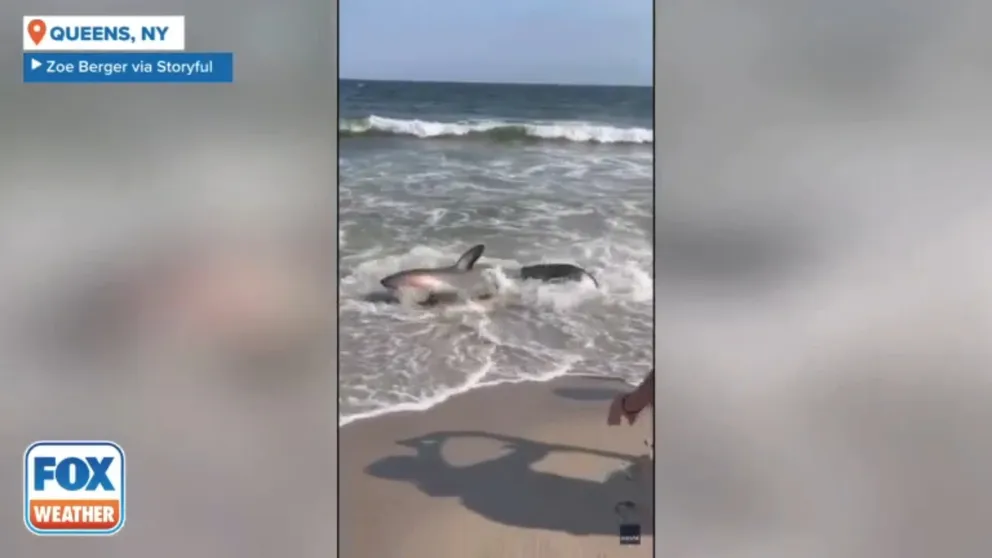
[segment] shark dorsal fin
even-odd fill
[[[479,244],[466,251],[458,260],[453,267],[461,271],[466,271],[471,270],[476,262],[481,256],[484,250],[484,245]]]

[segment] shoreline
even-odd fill
[[[562,380],[575,379],[583,381],[592,380],[621,385],[631,388],[636,387],[636,382],[630,382],[622,378],[589,374],[565,374],[556,374],[546,377],[499,380],[460,386],[446,390],[426,400],[409,403],[402,403],[389,407],[354,414],[346,417],[339,414],[338,429],[360,422],[399,413],[412,413],[425,412],[454,398],[474,391],[507,385],[534,384],[541,384]]]
[[[652,418],[649,411],[632,426],[608,427],[605,420],[610,399],[629,385],[624,380],[567,376],[543,381],[525,381],[484,386],[453,395],[425,410],[391,412],[344,424],[339,432],[340,462],[341,556],[347,558],[364,556],[418,558],[539,555],[546,556],[651,556],[653,541],[653,506],[652,467],[644,441],[652,439]],[[614,508],[619,502],[637,501],[634,523],[642,524],[642,545],[621,547],[618,536],[620,520]]]

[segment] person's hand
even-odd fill
[[[608,425],[618,425],[622,422],[622,418],[626,417],[630,425],[635,422],[640,410],[631,410],[626,400],[628,395],[626,394],[620,394],[613,400],[609,409],[608,420]]]

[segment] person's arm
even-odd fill
[[[607,422],[610,425],[617,425],[621,423],[624,415],[630,424],[634,423],[639,413],[648,406],[654,404],[654,368],[635,390],[629,393],[616,395],[610,406]]]
[[[622,402],[622,410],[628,414],[636,414],[648,406],[654,404],[654,368],[635,390],[623,397]]]

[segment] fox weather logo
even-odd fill
[[[125,459],[123,450],[118,444],[107,441],[39,441],[29,446],[25,452],[24,463],[24,520],[28,529],[38,535],[113,535],[123,527],[125,520]]]

